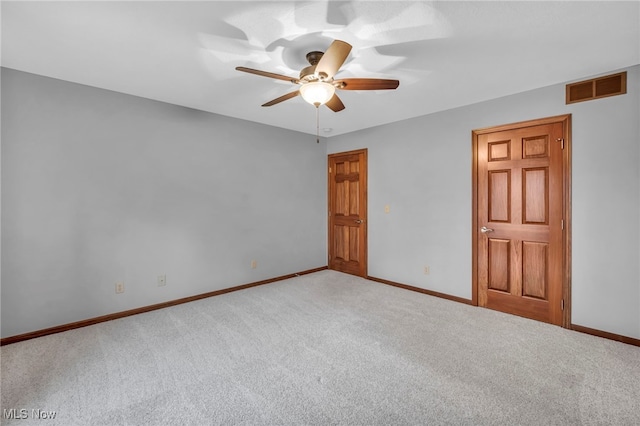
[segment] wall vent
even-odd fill
[[[566,104],[585,101],[605,97],[626,94],[626,82],[627,72],[619,73],[587,80],[566,85]]]

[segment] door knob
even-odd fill
[[[479,230],[483,233],[487,233],[495,231],[494,230],[490,228],[488,228],[484,226]]]
[[[355,221],[354,219],[355,223],[360,224],[364,223],[364,220],[360,219],[356,219]]]

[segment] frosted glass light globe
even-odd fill
[[[333,96],[336,89],[331,83],[317,81],[319,82],[310,82],[302,85],[299,90],[301,95],[306,102],[316,106],[322,105],[329,101]]]

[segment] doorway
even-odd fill
[[[571,219],[570,178],[571,174],[570,115],[564,115],[472,131],[473,149],[473,267],[472,300],[475,305],[570,328],[570,240]]]
[[[328,155],[328,267],[331,269],[367,278],[367,149],[346,152]]]

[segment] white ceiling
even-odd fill
[[[83,1],[60,2],[2,1],[2,66],[243,119],[314,134],[316,130],[315,108],[298,98],[265,108],[260,104],[296,89],[291,83],[238,72],[235,66],[246,66],[296,77],[306,64],[305,53],[314,50],[324,51],[334,38],[353,44],[352,52],[336,77],[389,78],[401,80],[397,91],[339,91],[346,108],[337,114],[322,106],[320,118],[323,136],[332,136],[562,82],[584,78],[640,63],[640,2],[598,2],[477,2],[410,2],[386,1],[321,1],[305,2],[243,1],[105,2]]]

